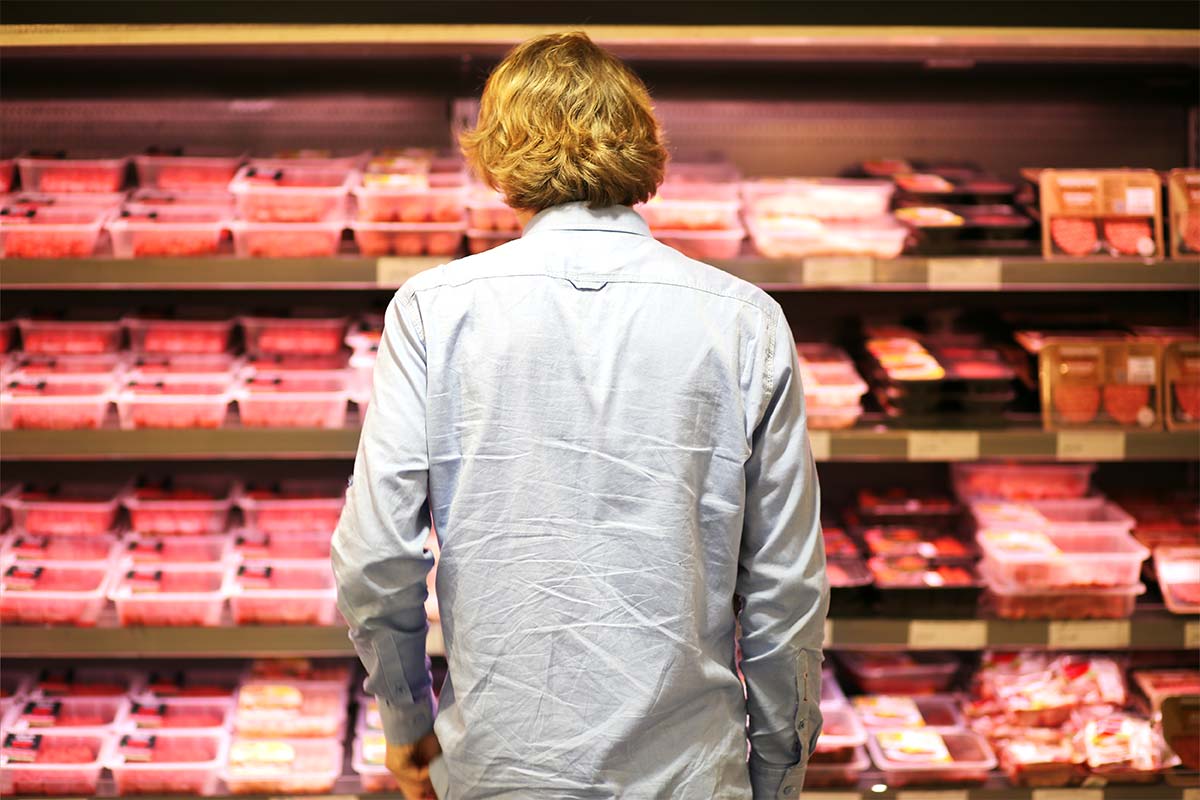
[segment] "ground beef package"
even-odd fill
[[[1042,220],[1043,253],[1047,258],[1099,256],[1161,258],[1164,252],[1162,230],[1161,181],[1153,170],[1047,170],[1036,171]],[[1027,170],[1024,174],[1031,180],[1036,172]]]

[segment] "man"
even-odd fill
[[[662,179],[666,156],[647,90],[622,62],[577,33],[536,38],[516,48],[493,72],[484,90],[478,126],[461,142],[475,172],[504,195],[526,226],[519,240],[417,275],[398,292],[388,309],[370,406],[333,552],[340,604],[378,700],[389,747],[387,762],[409,800],[429,795],[427,763],[443,748],[451,798],[792,798],[799,795],[808,757],[820,731],[820,652],[827,599],[817,480],[805,430],[804,399],[792,335],[779,305],[761,290],[659,244],[631,206],[649,199]],[[431,516],[442,547],[436,585],[449,668],[434,726],[423,608]],[[739,619],[745,691],[735,665],[735,628]]]

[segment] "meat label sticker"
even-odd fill
[[[1151,216],[1155,214],[1158,193],[1155,189],[1147,187],[1127,187],[1125,191],[1124,206],[1124,213],[1131,215]]]
[[[928,274],[927,281],[930,288],[935,289],[960,288],[983,290],[993,290],[1001,288],[1002,278],[1002,263],[1000,259],[990,258],[930,258],[928,262]]]
[[[979,620],[967,621],[914,620],[908,624],[908,647],[926,649],[958,648],[981,649],[987,645],[988,637],[988,627],[986,621]]]
[[[162,726],[166,710],[166,704],[149,704],[135,703],[131,705],[130,718],[138,727],[157,728]]]
[[[1079,621],[1053,621],[1049,622],[1047,645],[1052,648],[1071,649],[1096,649],[1125,648],[1129,646],[1131,639],[1131,623],[1127,620],[1083,620]]]
[[[1157,383],[1156,368],[1157,359],[1152,356],[1128,356],[1126,363],[1126,375],[1128,384],[1147,385],[1153,385]]]
[[[907,436],[908,458],[913,461],[943,461],[978,460],[980,453],[980,434],[975,431],[910,431]]]
[[[831,460],[831,449],[832,437],[830,431],[809,431],[809,441],[813,459],[819,462]]]
[[[36,760],[36,755],[40,749],[43,738],[41,734],[19,733],[10,733],[5,737],[3,745],[3,753],[9,760],[19,762],[32,762]]]
[[[238,568],[238,575],[244,585],[251,588],[269,588],[273,569],[271,566],[252,566],[244,565]]]
[[[172,673],[152,673],[147,684],[147,690],[152,694],[169,697],[180,694],[184,686],[185,681],[182,671]]]
[[[383,288],[400,288],[408,279],[449,259],[434,257],[381,257],[376,260],[376,284]]]
[[[130,541],[127,548],[130,555],[135,559],[141,556],[148,556],[159,557],[163,552],[165,543],[162,540],[152,541]]]
[[[1125,433],[1121,431],[1060,431],[1056,438],[1056,455],[1061,460],[1107,460],[1112,461],[1125,460],[1126,440]]]
[[[31,557],[36,558],[43,555],[49,542],[49,538],[44,536],[22,535],[13,542],[12,550],[17,557]]]
[[[123,736],[119,745],[121,755],[128,762],[148,762],[152,760],[152,755],[157,743],[157,736],[153,734],[134,733]]]
[[[234,542],[237,548],[245,558],[264,557],[269,555],[270,547],[270,535],[260,535],[248,537],[244,535],[239,535]]]
[[[866,285],[874,282],[874,259],[867,257],[830,257],[808,257],[803,260],[803,284],[810,286],[833,286]]]
[[[136,593],[149,593],[159,591],[163,574],[161,570],[142,570],[134,569],[127,572],[125,577],[131,592]]]
[[[40,566],[34,567],[28,567],[20,565],[12,565],[4,573],[3,585],[5,589],[12,591],[22,591],[35,589],[38,581],[43,573],[44,568]]]
[[[58,670],[44,670],[39,679],[38,688],[44,693],[52,695],[61,695],[66,694],[74,683],[74,673],[72,669],[60,669]]]
[[[61,701],[53,700],[42,700],[28,703],[22,711],[21,720],[31,727],[50,727],[56,725],[62,706]]]
[[[1030,800],[1104,800],[1104,793],[1102,789],[1066,788],[1044,788],[1040,789],[1033,789]]]

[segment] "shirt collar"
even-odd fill
[[[650,237],[650,232],[648,225],[638,213],[628,206],[612,206],[600,208],[590,208],[586,202],[570,202],[546,208],[534,216],[524,228],[523,235],[544,231],[592,230],[625,233]]]

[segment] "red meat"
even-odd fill
[[[193,231],[140,230],[135,230],[130,233],[133,240],[133,253],[135,257],[152,257],[159,256],[168,257],[209,255],[217,253],[220,238],[218,229],[210,232]]]
[[[1175,400],[1184,417],[1188,420],[1200,420],[1200,382],[1184,381],[1176,381],[1173,388]]]
[[[1153,235],[1150,221],[1146,219],[1113,219],[1103,221],[1102,225],[1105,240],[1121,254],[1126,255],[1153,255],[1153,251],[1144,253],[1139,247],[1139,243],[1146,241],[1153,242]]]
[[[1074,256],[1086,256],[1095,252],[1098,241],[1096,226],[1094,221],[1090,219],[1074,218],[1056,218],[1051,220],[1050,229],[1052,239],[1064,253]]]
[[[1137,425],[1139,421],[1139,412],[1148,407],[1150,398],[1150,387],[1146,386],[1127,384],[1108,384],[1103,387],[1103,398],[1105,410],[1115,420],[1123,425],[1132,426]]]
[[[1180,235],[1187,251],[1194,253],[1200,252],[1200,211],[1189,211],[1184,216],[1180,231]]]
[[[74,193],[78,192],[97,193],[109,193],[119,191],[122,187],[124,177],[121,170],[108,167],[73,166],[42,166],[40,176],[38,190],[47,193]]]
[[[225,189],[236,173],[238,167],[222,164],[191,164],[187,165],[163,165],[158,170],[156,180],[157,188],[164,190],[179,190],[183,191]]]
[[[1101,397],[1100,387],[1086,384],[1059,384],[1054,391],[1053,405],[1063,421],[1069,423],[1086,423],[1094,420],[1099,410]]]
[[[82,330],[71,328],[40,328],[24,331],[22,342],[25,353],[45,355],[67,355],[76,354],[89,355],[115,352],[119,345],[119,330]]]

